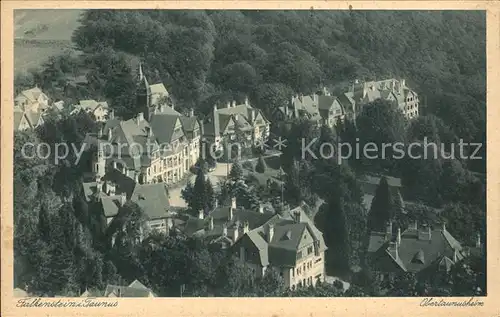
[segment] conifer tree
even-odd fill
[[[375,197],[373,198],[368,218],[368,230],[373,231],[384,231],[386,226],[387,222],[393,219],[394,215],[394,199],[392,196],[386,177],[382,177],[378,186],[376,190]]]
[[[267,165],[263,157],[264,156],[260,156],[256,165],[255,170],[256,172],[261,173],[265,173],[266,169],[267,169]]]

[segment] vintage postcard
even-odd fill
[[[3,1],[2,5],[2,170],[2,316],[97,316],[262,316],[407,315],[500,316],[498,305],[498,165],[495,160],[499,115],[500,5],[489,2],[281,2]]]

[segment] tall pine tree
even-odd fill
[[[376,190],[375,197],[373,198],[368,218],[368,230],[373,231],[384,231],[386,227],[387,222],[394,218],[394,210],[395,208],[394,199],[391,193],[388,182],[386,177],[382,177],[378,186]]]

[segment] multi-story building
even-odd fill
[[[168,94],[158,95],[159,87],[164,85],[160,84],[150,86],[140,67],[138,83],[138,107],[143,110],[134,118],[127,120],[120,120],[114,117],[113,112],[109,112],[110,118],[98,134],[89,134],[85,140],[85,144],[99,149],[93,163],[93,172],[100,176],[104,175],[107,167],[111,166],[140,183],[153,183],[162,182],[168,184],[176,183],[182,179],[199,158],[200,154],[201,125],[192,112],[187,116],[181,114],[174,109],[174,105],[166,102]],[[151,90],[151,86],[156,88]]]
[[[420,101],[417,93],[406,85],[405,79],[397,80],[393,78],[387,80],[363,82],[355,81],[348,92],[344,94],[340,100],[344,107],[348,108],[350,112],[356,116],[361,112],[363,105],[374,101],[380,99],[391,101],[396,103],[398,107],[408,120],[419,116],[419,107]]]
[[[422,225],[419,229],[417,221],[409,226],[406,230],[402,231],[398,227],[397,234],[393,235],[393,230],[392,223],[388,223],[386,232],[372,232],[369,239],[367,263],[370,265],[373,271],[379,273],[379,279],[391,278],[395,275],[406,272],[417,273],[421,273],[443,271],[449,272],[452,266],[466,257],[472,252],[476,252],[482,248],[479,234],[477,239],[476,246],[472,247],[463,247],[446,229],[444,223],[441,228],[432,228],[427,225]]]
[[[31,89],[25,90],[17,95],[14,100],[14,130],[22,131],[34,129],[43,124],[43,115],[51,106],[49,103],[49,99],[46,94],[43,93],[40,88],[36,87]],[[55,107],[53,108],[57,109],[59,108]]]
[[[306,96],[301,95],[292,97],[290,103],[287,107],[279,107],[277,117],[284,120],[291,119],[306,118],[314,122],[318,125],[323,125],[332,128],[339,122],[343,121],[345,117],[345,109],[336,96],[332,96],[328,91],[324,90],[322,94],[314,94]]]
[[[47,110],[50,107],[49,102],[49,98],[39,87],[35,87],[30,89],[23,91],[16,96],[14,100],[15,107],[19,108],[24,111],[43,112]]]
[[[301,206],[285,211],[282,216],[278,214],[274,216],[262,226],[250,231],[232,246],[233,251],[239,256],[240,260],[254,267],[255,272],[257,276],[262,276],[268,267],[273,267],[279,270],[284,279],[285,285],[291,288],[314,285],[318,282],[323,282],[325,278],[325,252],[327,248],[324,241],[323,236],[306,214]]]
[[[93,181],[83,183],[83,187],[86,200],[93,211],[96,219],[99,219],[103,227],[109,225],[119,213],[121,208],[127,201],[131,201],[137,204],[141,209],[147,218],[146,224],[150,232],[154,230],[165,233],[173,226],[172,216],[170,210],[168,191],[165,184],[160,183],[152,184],[138,184],[133,180],[124,175],[119,170],[109,170],[103,178],[97,178]]]
[[[97,134],[88,134],[86,141],[88,145],[94,144],[98,148],[97,155],[93,164],[93,171],[98,175],[103,176],[107,167],[111,166],[140,183],[152,183],[163,182],[167,184],[173,184],[182,179],[199,158],[201,132],[200,125],[195,117],[184,117],[172,108],[162,105],[150,117],[150,121],[146,120],[143,113],[139,113],[136,118],[124,121],[114,118],[107,121],[101,131]]]
[[[221,150],[223,145],[223,141],[243,142],[242,146],[248,146],[261,144],[268,140],[270,132],[270,121],[264,115],[260,109],[252,107],[247,98],[243,104],[237,104],[235,101],[227,103],[226,107],[220,108],[214,106],[212,111],[209,115],[204,125],[203,137],[209,144],[215,144],[215,149]],[[242,136],[243,140],[238,140],[238,133]]]
[[[108,117],[109,107],[107,102],[99,102],[95,100],[81,100],[79,104],[74,106],[74,109],[70,113],[77,113],[83,111],[93,114],[97,122],[105,122]]]
[[[279,270],[284,279],[286,286],[292,288],[302,286],[315,285],[317,281],[323,282],[325,278],[325,260],[324,255],[327,248],[321,233],[306,214],[302,205],[292,209],[285,208],[280,215],[268,211],[262,206],[257,210],[247,210],[237,207],[234,198],[230,207],[217,207],[205,217],[201,210],[198,218],[193,218],[187,221],[184,232],[189,235],[196,235],[204,238],[211,244],[230,251],[252,269],[257,277],[263,276],[268,268],[272,267]]]

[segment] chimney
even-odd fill
[[[117,297],[121,297],[121,287],[122,286],[118,287],[117,293]],[[141,74],[142,76],[142,73]]]
[[[398,228],[397,235],[397,245],[399,246],[401,243],[401,230],[402,229]]]
[[[136,172],[135,171],[134,178],[135,183],[139,183],[139,174],[140,173]]]
[[[189,117],[194,117],[194,109],[190,109],[189,113]]]
[[[200,209],[198,213],[198,218],[200,219],[204,219],[204,213],[203,209]]]
[[[145,127],[147,135],[148,138],[152,137],[152,129],[149,127]]]
[[[112,129],[110,128],[108,128],[108,134],[107,132],[108,141],[111,141],[112,137]]]
[[[116,169],[117,169],[117,163],[118,162],[114,161],[112,163],[113,168]]]
[[[396,242],[391,242],[389,243],[389,247],[388,249],[391,254],[397,259],[398,257],[398,246]]]
[[[409,229],[414,230],[418,230],[418,222],[416,219],[411,225],[410,223]]]
[[[121,192],[120,198],[120,202],[122,207],[126,202],[126,193],[124,192],[122,194]]]
[[[386,230],[386,235],[392,236],[392,221],[390,221],[387,223]]]
[[[245,105],[248,106],[249,106],[249,102],[248,97],[245,97]]]
[[[249,222],[247,221],[245,221],[243,225],[243,234],[244,236],[247,232],[248,234],[249,228]]]
[[[250,111],[250,122],[253,123],[255,119],[255,110],[251,110],[253,111]]]
[[[479,232],[478,231],[476,238],[476,248],[480,248],[481,246],[481,237]]]
[[[430,226],[426,225],[423,225],[421,230],[418,230],[418,238],[419,240],[430,241],[431,239],[431,230]]]
[[[102,190],[102,183],[100,178],[98,176],[96,179],[96,193],[99,194]]]
[[[144,120],[144,114],[141,112],[137,114],[137,122],[138,124]]]
[[[214,222],[213,217],[210,217],[209,220],[209,229],[210,231],[214,229]]]
[[[316,102],[318,101],[318,96],[315,92],[313,95],[313,101]]]
[[[231,108],[231,102],[227,102],[227,108]]]
[[[401,86],[402,88],[406,87],[405,80],[406,79],[401,79],[400,84],[401,82]]]
[[[232,107],[236,107],[236,102],[234,99],[232,102]]]
[[[225,238],[227,235],[227,225],[225,222],[222,226],[222,229],[223,233],[222,233]]]
[[[294,210],[295,221],[296,223],[300,223],[302,219],[301,218],[301,214],[300,210],[296,210],[295,212]]]
[[[232,197],[231,204],[231,209],[236,209],[237,207],[237,202],[236,197]]]
[[[232,231],[233,229],[232,239],[234,244],[237,241],[239,233],[239,223],[237,220],[233,226]]]
[[[269,224],[267,227],[267,231],[266,236],[268,244],[269,243],[272,241],[274,234],[274,226],[273,224]]]
[[[262,214],[264,213],[264,208],[263,204],[259,204],[259,213]]]
[[[114,119],[114,111],[115,110],[111,109],[108,111],[108,115],[109,119]]]

